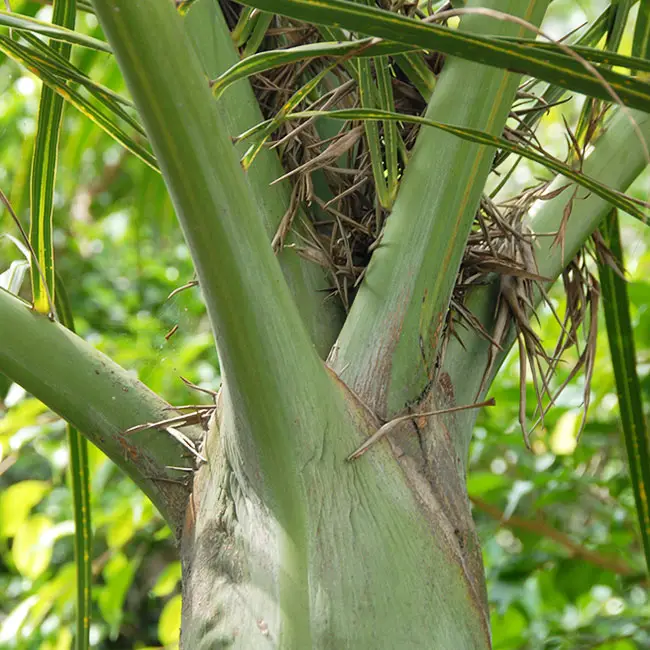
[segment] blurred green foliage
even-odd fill
[[[509,356],[492,390],[498,405],[481,413],[471,451],[469,490],[484,551],[495,650],[641,649],[650,647],[650,605],[632,495],[620,431],[614,382],[603,326],[600,330],[589,417],[579,442],[577,436],[583,389],[580,378],[570,386],[532,437],[532,451],[526,450],[518,423],[519,380],[516,355]],[[69,107],[65,112],[56,201],[55,240],[58,267],[70,297],[79,334],[143,380],[152,389],[174,404],[205,402],[205,396],[187,390],[180,377],[214,390],[219,384],[218,363],[198,290],[189,288],[168,301],[170,291],[193,280],[192,265],[161,178]],[[66,478],[68,459],[64,424],[19,387],[0,381],[0,648],[62,650],[72,647],[75,597],[71,497]],[[94,536],[92,648],[174,647],[180,616],[180,567],[169,531],[150,503],[100,451],[90,449],[90,466]],[[29,207],[28,184],[39,84],[18,66],[0,56],[0,183],[26,228]],[[640,375],[646,404],[650,403],[650,234],[642,224],[622,218]],[[72,60],[95,79],[123,93],[119,71],[105,54],[75,50]],[[585,18],[592,18],[603,4],[556,1],[548,28],[563,33]],[[566,153],[560,114],[576,123],[580,102],[576,99],[544,120],[539,136],[552,152]],[[10,238],[0,238],[0,274],[24,256]],[[539,329],[550,343],[560,331],[548,310],[540,312]],[[46,18],[50,11],[37,2],[14,3],[15,10]],[[513,178],[521,186],[540,172],[523,162]],[[96,35],[95,17],[83,13],[78,28]],[[647,199],[648,176],[636,183],[635,196]],[[0,233],[18,235],[3,211]],[[552,293],[558,312],[564,310],[559,290]],[[531,422],[534,388],[528,384]],[[27,281],[20,294],[28,298]]]
[[[649,602],[644,561],[617,406],[617,401],[603,318],[599,324],[598,351],[591,389],[591,404],[585,428],[578,440],[583,396],[583,379],[573,381],[532,437],[532,452],[526,449],[518,422],[519,381],[517,356],[511,353],[491,391],[498,404],[480,414],[471,451],[469,488],[482,545],[487,575],[495,650],[531,649],[650,648]],[[645,403],[650,403],[650,350],[648,342],[650,250],[647,229],[624,220],[632,293],[631,297],[639,367]],[[540,313],[540,329],[551,341],[557,334],[557,324],[548,311]],[[535,398],[531,383],[527,384],[530,422]],[[559,291],[553,292],[561,316],[563,309]],[[561,369],[554,383],[559,384],[566,374]]]

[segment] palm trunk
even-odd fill
[[[264,500],[256,477],[247,475],[244,463],[229,461],[236,453],[238,432],[227,390],[220,406],[219,427],[211,429],[207,451],[209,463],[196,474],[181,550],[183,569],[183,606],[181,640],[183,648],[428,648],[477,650],[490,647],[489,621],[480,550],[470,513],[461,461],[450,450],[450,430],[442,425],[420,431],[432,441],[438,462],[431,474],[397,449],[401,440],[415,437],[412,422],[393,431],[390,444],[379,444],[360,459],[347,463],[335,452],[336,426],[345,437],[367,437],[379,424],[335,378],[341,396],[347,396],[347,410],[336,424],[330,413],[320,421],[327,438],[301,468],[302,492],[307,495],[303,540],[289,535],[274,504]],[[297,428],[296,436],[307,433]]]

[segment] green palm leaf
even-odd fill
[[[632,51],[635,56],[647,59],[650,52],[650,4],[646,0],[642,0],[639,4],[638,14],[635,26]]]
[[[650,569],[650,505],[647,500],[650,489],[650,449],[636,365],[634,338],[630,315],[629,300],[626,282],[616,270],[601,259],[599,269],[608,339],[616,383],[617,395],[636,506],[647,565]],[[618,218],[615,211],[611,211],[600,231],[615,263],[623,269],[623,253],[621,245]]]
[[[414,52],[422,48],[412,47],[404,44],[377,40],[373,38],[368,38],[344,42],[331,42],[315,43],[283,49],[260,52],[243,59],[226,71],[212,82],[214,91],[219,95],[227,89],[233,82],[282,66],[321,57],[340,57],[362,58],[386,55],[395,56]],[[589,62],[611,66],[624,67],[637,72],[650,72],[650,61],[634,56],[628,56],[584,46],[575,45],[570,48]],[[521,43],[533,49],[560,53],[556,45],[525,39],[507,39],[503,36],[502,40]]]
[[[566,55],[546,50],[542,58],[534,47],[502,39],[485,37],[466,33],[412,19],[390,12],[342,0],[247,0],[248,5],[311,23],[334,25],[353,31],[367,34],[410,46],[441,52],[487,65],[533,76],[565,88],[607,101],[612,101],[612,90],[627,105],[650,113],[650,84],[603,68],[598,69],[609,88],[599,80],[578,60]]]
[[[54,307],[52,302],[55,298],[55,283],[54,260],[52,237],[53,202],[60,131],[64,105],[63,99],[47,86],[43,86],[40,101],[34,152],[32,163],[30,197],[30,236],[31,244],[37,256],[37,263],[40,269],[33,266],[31,276],[34,308],[43,313],[51,313]],[[69,27],[74,27],[76,8],[74,0],[58,0],[54,2],[53,17],[54,23]],[[71,48],[69,43],[53,43],[52,48],[65,59],[69,59]]]
[[[113,120],[111,116],[102,111],[85,97],[73,86],[67,83],[66,79],[53,74],[49,62],[46,66],[42,61],[42,55],[4,36],[0,36],[0,50],[22,65],[39,78],[50,88],[76,108],[114,139],[152,168],[158,170],[155,158],[152,153],[140,144]],[[98,99],[113,112],[117,112],[113,103],[105,98],[103,93],[94,92]],[[135,128],[141,133],[141,128],[138,123]]]
[[[0,10],[0,26],[8,27],[17,31],[39,34],[61,42],[85,47],[109,53],[111,52],[110,46],[106,42],[80,33],[66,27],[41,21],[31,17],[16,13]]]

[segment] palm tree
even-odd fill
[[[624,284],[612,267],[621,262],[615,207],[643,218],[642,207],[623,193],[648,162],[650,87],[641,77],[613,73],[609,65],[647,72],[647,5],[638,12],[634,59],[615,54],[632,2],[617,1],[570,47],[534,39],[551,0],[491,0],[445,3],[249,0],[247,9],[226,0],[93,0],[93,7],[135,102],[137,120],[110,91],[93,83],[68,62],[70,45],[109,50],[105,43],[68,29],[74,26],[75,0],[55,0],[53,27],[4,11],[1,20],[24,39],[2,37],[2,49],[45,81],[37,140],[31,228],[34,309],[6,291],[0,292],[0,371],[44,402],[118,463],[154,502],[177,537],[183,568],[183,648],[490,648],[490,631],[482,562],[465,486],[467,456],[474,420],[506,352],[517,340],[522,368],[536,379],[541,413],[555,399],[552,377],[558,355],[577,342],[578,327],[592,334],[600,289],[585,260],[585,246],[595,232],[602,261],[600,270],[612,331],[626,327]],[[171,415],[167,403],[64,326],[71,323],[56,282],[49,227],[62,100],[80,107],[120,142],[162,173],[195,265],[225,379],[213,410]],[[569,89],[589,95],[566,163],[549,156],[534,139],[535,123]],[[528,320],[550,283],[563,274],[571,306],[555,353],[546,354]],[[524,156],[558,174],[499,206],[492,171],[507,173]],[[648,460],[637,388],[620,380],[630,405],[624,416],[639,445],[632,466],[645,542],[648,519],[641,493]],[[612,342],[618,373],[633,373],[633,350],[617,348]],[[589,372],[594,340],[591,336],[575,367]],[[605,35],[607,52],[593,48]],[[33,34],[50,36],[50,47]],[[459,30],[446,24],[461,17]]]

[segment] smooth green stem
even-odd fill
[[[469,233],[492,161],[493,149],[462,141],[450,135],[423,128],[410,160],[392,213],[342,332],[330,357],[330,362],[346,382],[372,406],[385,416],[400,410],[419,396],[431,378],[451,293]],[[500,135],[511,107],[519,80],[517,75],[458,59],[447,61],[426,113],[429,119],[465,126]],[[548,0],[515,0],[486,2],[470,1],[469,6],[487,6],[520,16],[532,23],[540,23],[548,4]],[[504,35],[526,35],[526,30],[520,26],[476,15],[463,18],[463,31]]]
[[[13,381],[20,385],[73,425],[123,469],[149,497],[176,534],[180,532],[189,490],[181,485],[170,481],[183,479],[184,474],[167,470],[167,466],[193,467],[193,459],[185,458],[183,447],[165,431],[148,430],[132,434],[122,433],[129,427],[172,417],[174,413],[167,404],[129,373],[64,327],[35,312],[22,301],[5,291],[0,289],[0,370]],[[197,442],[202,434],[199,428],[182,430]]]
[[[297,305],[303,320],[320,355],[325,358],[343,324],[343,311],[340,300],[328,295],[329,282],[323,268],[299,256],[294,248],[284,247],[277,255],[283,274]],[[206,73],[213,80],[239,60],[218,2],[214,0],[197,0],[183,19],[189,36],[193,41]],[[272,184],[274,180],[282,176],[284,172],[276,151],[265,147],[259,153],[254,164],[246,176],[250,192],[261,213],[268,238],[272,239],[290,205],[290,186],[288,181]],[[219,112],[231,137],[237,136],[262,121],[263,117],[249,81],[244,79],[230,87],[217,101]],[[304,215],[300,209],[294,220],[298,227]],[[297,239],[290,232],[285,243],[289,246]],[[244,154],[248,144],[244,142],[239,145],[240,156]]]

